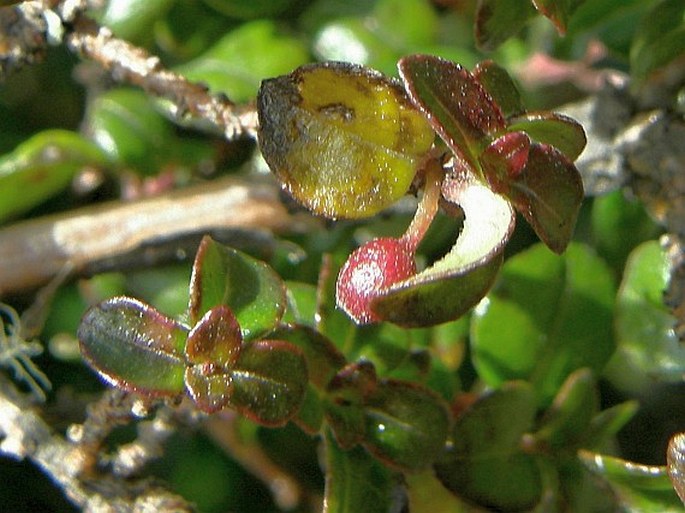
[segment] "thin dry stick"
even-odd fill
[[[76,274],[86,272],[92,264],[122,257],[147,246],[153,241],[168,240],[172,241],[185,234],[199,234],[230,228],[245,230],[292,230],[297,223],[278,199],[278,190],[273,183],[254,184],[227,177],[210,183],[178,190],[166,195],[129,203],[110,203],[17,223],[0,230],[0,296],[40,286],[62,271],[65,266],[71,266]]]
[[[76,505],[92,513],[159,511],[189,512],[194,510],[184,499],[145,480],[135,481],[114,478],[108,475],[99,476],[96,488],[80,478],[89,461],[87,446],[70,443],[61,436],[54,434],[46,423],[22,396],[18,394],[15,388],[0,375],[0,455],[19,460],[28,459],[44,471],[55,483],[63,489],[66,496]]]
[[[257,129],[257,118],[254,106],[238,106],[222,95],[211,95],[205,86],[190,82],[185,77],[165,69],[158,57],[151,55],[146,51],[127,42],[116,38],[109,29],[99,26],[92,20],[84,16],[78,16],[74,24],[72,32],[65,37],[67,45],[82,56],[97,62],[110,72],[116,80],[136,85],[142,88],[150,94],[170,100],[173,104],[176,116],[181,119],[189,115],[203,119],[222,131],[227,139],[231,140],[244,136],[254,137]]]

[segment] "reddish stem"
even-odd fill
[[[400,240],[407,247],[410,252],[414,253],[428,230],[438,210],[441,191],[441,186],[443,175],[443,170],[440,162],[437,158],[428,162],[425,177],[424,193],[418,205],[414,218]]]

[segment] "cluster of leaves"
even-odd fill
[[[261,254],[279,273],[247,255],[205,238],[196,259],[188,292],[187,269],[181,266],[139,273],[100,276],[88,282],[90,298],[126,293],[91,308],[78,327],[83,356],[108,383],[146,395],[190,402],[207,413],[229,408],[268,428],[282,454],[297,446],[289,422],[309,434],[320,434],[326,446],[326,511],[389,511],[408,499],[410,511],[602,510],[620,505],[631,510],[680,511],[669,477],[682,489],[682,443],[672,443],[668,468],[639,465],[609,456],[615,435],[637,410],[632,400],[601,411],[598,376],[631,397],[649,395],[652,383],[680,383],[685,360],[662,296],[670,263],[657,241],[638,244],[658,234],[641,209],[617,193],[587,202],[578,215],[581,188],[572,162],[584,145],[582,129],[563,115],[525,110],[510,78],[492,62],[477,63],[480,54],[470,41],[471,24],[425,0],[332,1],[141,0],[122,10],[112,1],[99,19],[119,36],[153,48],[177,71],[241,103],[258,96],[262,154],[288,191],[309,209],[333,218],[372,217],[411,191],[424,192],[409,228],[405,216],[330,224],[328,232],[276,242],[274,253]],[[80,133],[65,129],[25,135],[1,116],[0,221],[21,217],[62,192],[83,168],[105,169],[119,178],[131,172],[145,179],[171,169],[177,184],[190,180],[197,169],[226,157],[217,141],[174,128],[165,117],[170,107],[132,89],[118,87],[92,95]],[[599,35],[620,67],[642,81],[682,53],[682,4],[678,1],[525,2],[482,0],[476,11],[476,46],[492,50],[527,24],[531,41],[541,33],[532,18],[536,8],[572,37],[554,42],[556,55],[577,58],[575,42]],[[45,333],[75,332],[84,302],[74,284],[59,291]],[[507,243],[519,247],[523,224],[513,231],[516,210],[550,249],[538,243],[504,261]],[[209,502],[214,471],[208,455],[199,474],[207,478],[192,498]],[[515,41],[490,55],[508,65],[524,52]],[[356,275],[378,278],[373,291],[350,288]],[[323,253],[331,253],[321,276],[340,274],[337,285],[324,279],[314,287]],[[299,67],[312,58],[359,62],[381,71],[341,62]],[[282,29],[286,22],[311,35],[309,42]],[[337,288],[338,303],[356,322],[332,307]],[[638,28],[632,39],[616,26]],[[390,79],[403,55],[399,80]],[[569,242],[578,217],[578,242]],[[610,496],[593,476],[611,484]]]

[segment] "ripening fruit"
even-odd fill
[[[383,237],[371,241],[356,249],[350,256],[341,270],[336,283],[336,302],[357,324],[364,324],[381,321],[371,310],[370,303],[382,291],[393,284],[408,278],[416,274],[416,266],[414,258],[414,250],[410,243],[404,238],[398,239],[387,237]]]

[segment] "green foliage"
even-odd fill
[[[291,198],[326,222],[313,221],[300,211],[293,232],[269,236],[268,248],[233,248],[204,237],[192,263],[87,278],[58,289],[43,338],[77,332],[82,358],[104,383],[147,398],[151,408],[163,400],[212,423],[229,418],[252,471],[282,467],[302,488],[296,511],[317,511],[320,496],[326,513],[408,511],[419,513],[502,511],[681,511],[675,488],[684,494],[682,435],[672,438],[666,467],[622,460],[622,430],[630,430],[634,413],[661,387],[682,383],[685,359],[678,335],[681,321],[663,302],[674,262],[655,238],[661,233],[642,206],[619,191],[581,203],[584,188],[573,162],[585,149],[586,133],[574,119],[548,110],[527,111],[524,103],[552,104],[549,90],[521,91],[510,71],[542,49],[576,74],[591,73],[579,62],[589,40],[600,41],[609,53],[593,66],[616,66],[641,87],[669,75],[683,56],[683,7],[679,1],[483,0],[438,7],[430,0],[292,0],[114,1],[96,15],[118,35],[146,47],[176,72],[241,105],[254,102],[259,120],[257,157],[249,156],[255,145],[191,134],[203,125],[136,89],[87,85],[81,136],[72,122],[41,121],[40,101],[27,102],[11,83],[0,92],[0,201],[0,223],[41,211],[86,169],[107,172],[105,179],[125,189],[132,173],[154,183],[173,170],[177,185],[217,171],[253,180],[266,163]],[[254,486],[238,467],[239,451],[226,461],[195,437],[167,444],[163,475],[207,511],[258,509],[276,511],[261,487],[253,500],[240,491]],[[40,347],[26,340],[18,314],[1,308],[0,362],[33,389],[47,385],[32,359]],[[65,372],[64,381],[85,379],[74,361],[64,358]],[[44,75],[26,75],[24,97],[33,96]],[[414,218],[409,222],[407,192],[419,199]],[[654,448],[654,460],[663,460],[662,448]],[[532,227],[514,226],[518,215]],[[367,290],[373,272],[379,286]]]
[[[492,292],[476,311],[472,328],[473,358],[480,377],[494,387],[510,379],[527,379],[534,384],[539,401],[548,403],[571,372],[585,366],[601,371],[613,353],[612,314],[616,292],[610,270],[588,247],[573,243],[563,256],[556,256],[539,244],[509,259],[504,266],[498,283]]]
[[[91,142],[76,133],[64,130],[48,130],[35,135],[19,145],[11,152],[0,157],[0,222],[16,217],[47,200],[63,192],[81,169],[85,166],[104,167],[107,163],[105,155]]]

